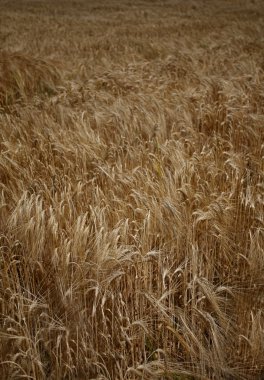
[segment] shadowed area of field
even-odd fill
[[[0,0],[0,379],[106,379],[110,380],[155,379],[262,380],[264,375],[264,252],[263,238],[264,184],[263,178],[264,128],[264,4],[260,1],[175,1],[78,1],[61,0],[9,1]]]

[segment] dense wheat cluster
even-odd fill
[[[0,0],[0,369],[0,379],[69,379],[127,380],[138,379],[213,379],[217,380],[264,379],[264,283],[263,218],[264,184],[263,177],[264,125],[264,7],[262,0],[250,1],[117,0],[106,1]]]

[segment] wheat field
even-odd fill
[[[146,0],[55,0],[0,0],[0,322],[0,379],[102,380],[165,379],[264,380],[264,175],[264,5],[262,1],[224,0],[220,1]]]

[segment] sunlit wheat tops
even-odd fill
[[[208,380],[263,380],[264,376],[264,206],[264,128],[264,4],[259,0],[244,2],[239,0],[211,1],[103,1],[22,1],[5,2],[0,0],[0,342],[0,379],[73,380],[199,379]]]

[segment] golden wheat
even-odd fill
[[[264,379],[264,252],[263,237],[264,185],[263,177],[264,67],[264,8],[261,1],[149,1],[123,2],[118,0],[91,2],[83,1],[0,1],[0,198],[0,375],[1,379],[197,379]]]

